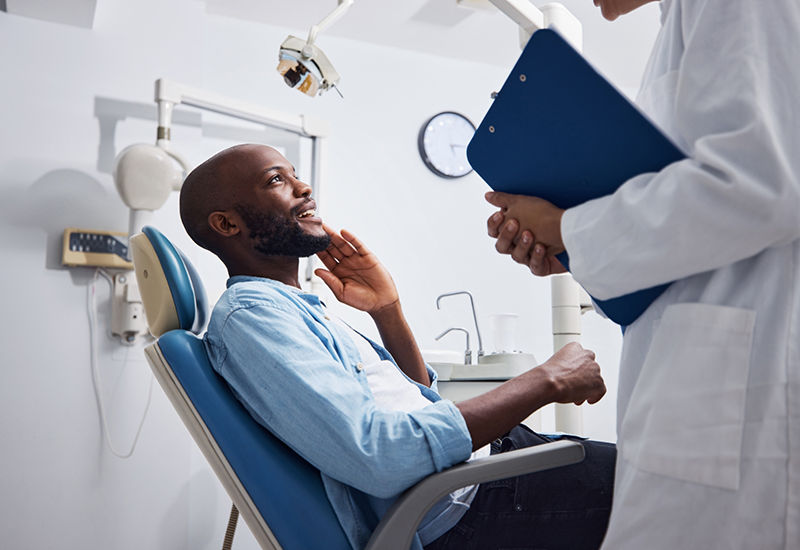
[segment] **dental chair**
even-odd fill
[[[152,227],[146,227],[130,240],[135,271],[150,331],[158,340],[145,349],[147,359],[158,381],[233,502],[261,547],[265,550],[352,550],[329,502],[318,471],[254,420],[210,364],[202,338],[209,312],[204,288],[196,270],[184,255],[160,232]],[[458,488],[580,462],[584,456],[583,447],[576,441],[561,441],[492,456],[461,464],[426,478],[400,496],[383,519],[369,541],[367,550],[408,550],[421,519],[439,499]],[[234,534],[229,526],[224,547],[230,547]]]

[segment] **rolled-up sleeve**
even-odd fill
[[[472,444],[464,419],[451,401],[442,400],[410,413],[406,413],[377,408],[358,377],[367,375],[341,361],[341,351],[334,340],[318,333],[297,309],[276,304],[256,304],[239,308],[227,315],[218,339],[210,341],[218,357],[217,368],[255,419],[321,471],[339,481],[371,495],[386,498],[397,494],[429,475],[463,461],[470,456]]]

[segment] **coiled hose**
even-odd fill
[[[239,514],[237,507],[233,503],[232,505],[229,520],[222,548],[222,550],[231,550],[232,545],[238,520]]]

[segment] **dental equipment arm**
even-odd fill
[[[337,21],[351,6],[354,0],[339,0],[338,6],[319,23],[311,27],[307,43],[308,46],[313,46],[318,33],[323,31],[327,27]]]
[[[284,78],[286,84],[312,97],[335,87],[340,77],[321,49],[314,45],[318,34],[341,17],[352,5],[353,0],[339,0],[338,6],[319,23],[311,27],[308,38],[305,42],[301,39],[290,35],[282,44],[279,51],[279,63],[277,70]]]
[[[582,51],[582,26],[579,20],[561,4],[555,3],[547,4],[538,9],[528,0],[488,0],[496,7],[520,26],[520,47],[524,48],[533,33],[537,30],[547,28],[554,28],[560,32],[564,38],[568,40],[576,50]]]

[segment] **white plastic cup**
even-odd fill
[[[515,347],[516,331],[518,316],[517,314],[496,314],[489,316],[489,321],[492,334],[495,352],[500,353],[510,353],[515,351]]]

